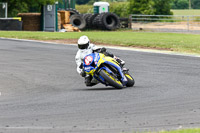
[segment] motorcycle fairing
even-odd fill
[[[101,83],[106,84],[105,80],[103,79],[104,78],[98,75],[98,77],[95,76],[94,73],[96,71],[102,70],[103,69],[107,71],[107,72],[111,74],[113,72],[108,68],[103,66],[101,67],[102,64],[106,64],[111,65],[117,69],[120,75],[121,79],[123,85],[126,85],[127,81],[128,82],[126,78],[122,72],[121,68],[116,61],[112,58],[104,55],[105,54],[99,53],[92,53],[90,54],[85,56],[83,62],[84,69],[86,72],[86,73],[91,75],[95,77],[94,78],[101,82]],[[87,61],[85,60],[88,60],[89,57],[89,62]],[[87,62],[87,64],[85,63]],[[91,59],[93,60],[90,60]]]

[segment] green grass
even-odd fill
[[[167,49],[175,51],[191,53],[196,53],[200,54],[200,35],[192,34],[188,34],[166,33],[159,33],[137,32],[126,31],[105,32],[96,31],[78,32],[68,32],[64,33],[52,32],[27,32],[5,31],[0,31],[0,37],[14,38],[25,39],[47,40],[71,39],[77,39],[82,35],[87,35],[91,40],[91,42],[96,43],[102,43],[114,45],[129,46],[139,47],[156,48],[160,48]]]
[[[181,10],[177,10],[179,9],[175,10],[170,10],[172,11],[174,15],[200,15],[200,9],[195,9],[187,10],[189,9]]]
[[[157,133],[200,133],[200,129],[196,129],[198,128],[194,129],[184,129],[180,130],[168,131],[163,131]]]

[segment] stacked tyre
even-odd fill
[[[108,12],[106,13],[102,13],[97,15],[93,21],[93,25],[96,26],[94,27],[102,30],[114,30],[120,27],[120,22],[119,18],[116,14]]]
[[[70,19],[70,24],[71,24],[75,27],[77,27],[81,30],[88,29],[92,29],[109,30],[115,30],[120,27],[120,20],[118,16],[116,14],[108,12],[99,14],[81,14],[77,11],[74,9],[68,9],[66,10],[70,11],[71,16]]]
[[[70,18],[70,24],[71,24],[75,27],[79,28],[80,30],[84,30],[86,27],[86,22],[84,18],[82,18],[84,17],[78,14],[74,14],[76,15],[72,15]]]
[[[82,15],[80,15],[80,14],[76,9],[68,8],[64,10],[71,12],[70,13],[70,24],[72,24],[72,26],[76,27],[81,30],[84,30],[86,27],[86,22]]]
[[[94,19],[99,15],[97,14],[92,14],[88,16],[86,20],[87,24],[87,27],[90,29],[95,29],[96,26],[93,24]]]

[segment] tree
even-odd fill
[[[154,0],[154,6],[153,6],[155,10],[155,14],[158,15],[172,15],[173,13],[169,10],[171,9],[171,5],[170,4],[171,0]]]
[[[189,5],[189,1],[187,0],[178,0],[177,3],[177,5],[176,5],[178,9],[188,9]]]
[[[128,3],[126,2],[113,2],[115,3],[111,3],[109,8],[110,12],[114,12],[116,14],[120,17],[128,17],[129,15],[128,11],[129,7]]]
[[[60,0],[25,0],[28,1],[26,2],[31,1],[30,3],[37,3],[42,5],[53,4],[57,1],[62,1]]]
[[[17,16],[18,13],[24,13],[29,12],[30,9],[34,7],[37,8],[37,11],[41,11],[40,10],[41,5],[51,4],[56,3],[54,2],[59,0],[0,0],[0,2],[7,2],[8,4],[8,17],[13,17]]]
[[[192,5],[192,8],[195,9],[200,9],[200,0],[193,0],[191,1]]]
[[[129,0],[129,14],[140,14],[151,15],[155,14],[154,4],[153,0]]]
[[[76,4],[80,5],[88,3],[90,0],[76,0]]]
[[[129,3],[130,1],[129,8],[129,14],[137,14],[154,15],[172,15],[172,12],[170,12],[170,7],[171,9],[170,2],[172,0],[130,0]]]
[[[172,8],[173,9],[188,9],[189,5],[189,0],[174,0],[171,2]]]
[[[0,2],[7,2],[8,4],[8,17],[12,17],[17,15],[17,13],[22,12],[27,12],[28,10],[28,4],[26,2],[19,0],[0,0]]]
[[[172,8],[173,9],[189,9],[190,5],[190,1],[191,3],[191,9],[200,9],[200,0],[174,0],[171,2]]]

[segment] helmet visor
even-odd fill
[[[89,45],[89,43],[85,44],[81,44],[83,45],[78,44],[78,48],[81,49],[87,49]]]

